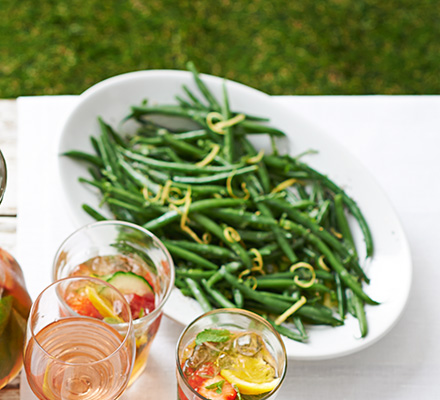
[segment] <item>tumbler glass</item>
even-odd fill
[[[174,284],[174,267],[172,259],[167,250],[158,238],[148,231],[134,224],[120,221],[101,221],[84,226],[75,232],[62,243],[55,257],[53,269],[53,280],[71,276],[93,276],[104,280],[115,286],[125,297],[130,305],[132,313],[136,340],[136,357],[130,384],[138,377],[145,368],[150,347],[158,330],[163,312],[163,307],[169,296]]]
[[[178,393],[178,400],[234,399],[273,400],[277,395],[286,373],[287,361],[284,344],[280,336],[266,320],[256,314],[245,310],[235,309],[217,309],[204,314],[192,322],[184,331],[178,341],[176,358]]]

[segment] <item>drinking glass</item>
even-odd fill
[[[266,360],[274,369],[276,378],[273,387],[267,392],[257,394],[241,393],[242,399],[250,398],[254,400],[273,400],[277,395],[286,374],[287,360],[285,346],[278,332],[264,319],[256,314],[246,310],[227,308],[207,312],[196,319],[184,330],[178,341],[176,352],[176,360],[178,395],[178,400],[208,400],[202,393],[204,387],[215,391],[209,396],[220,399],[238,399],[234,393],[222,393],[225,389],[225,374],[224,369],[233,369],[240,363],[248,368],[264,370],[267,364],[259,363],[259,359]],[[206,330],[211,334],[225,330],[233,334],[234,340],[216,343],[212,337],[208,340],[205,348],[195,342],[198,334]],[[252,373],[249,373],[248,383],[252,386]],[[212,372],[212,364],[222,371]],[[216,378],[211,376],[216,374],[222,374]],[[213,358],[217,358],[215,362],[211,362]],[[188,375],[187,371],[191,371],[192,375]],[[213,378],[206,381],[206,377]],[[235,385],[235,390],[240,389]],[[200,388],[194,388],[195,384]]]
[[[125,295],[132,309],[134,329],[136,340],[136,358],[129,385],[138,377],[145,368],[150,347],[158,330],[163,312],[163,307],[169,296],[174,284],[174,265],[172,259],[167,250],[158,238],[148,231],[134,224],[120,221],[101,221],[84,226],[75,232],[62,243],[55,257],[53,271],[54,280],[70,276],[83,275],[99,277],[112,283]]]
[[[134,360],[135,342],[130,307],[122,294],[111,285],[98,279],[89,277],[73,277],[59,280],[51,284],[38,296],[31,309],[28,323],[24,361],[25,371],[30,387],[36,396],[42,400],[110,400],[117,399],[127,387]]]

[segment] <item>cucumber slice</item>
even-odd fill
[[[143,277],[132,272],[118,271],[108,278],[106,281],[116,287],[122,294],[136,294],[142,297],[150,293],[154,293],[153,289],[149,282]]]

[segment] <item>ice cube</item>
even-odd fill
[[[259,335],[253,332],[247,332],[238,336],[234,341],[234,349],[239,353],[245,356],[251,357],[257,354],[261,349],[263,345],[263,341]]]
[[[211,349],[204,345],[206,344],[202,344],[196,346],[189,360],[190,367],[194,369],[198,369],[199,366],[208,360],[212,353]]]

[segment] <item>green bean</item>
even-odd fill
[[[181,172],[185,172],[197,174],[209,174],[225,172],[230,172],[243,166],[241,164],[236,164],[228,166],[209,166],[201,167],[194,164],[184,163],[170,162],[158,160],[150,157],[146,157],[129,150],[121,150],[122,154],[123,154],[130,159],[144,164],[152,167],[167,170]]]
[[[191,100],[192,100],[195,107],[204,110],[208,109],[207,108],[192,92],[186,85],[183,85],[182,88]]]
[[[223,150],[225,157],[228,162],[232,164],[234,159],[233,134],[233,128],[231,127],[224,128],[225,132],[224,137]],[[229,107],[229,103],[225,81],[223,81],[223,87],[222,85],[223,93],[223,103],[221,109],[221,113],[225,121],[230,120],[231,114]]]
[[[307,339],[307,334],[303,323],[301,318],[298,316],[294,316],[293,318],[293,322],[303,338],[306,339]]]
[[[276,219],[248,212],[243,209],[240,210],[228,208],[217,208],[215,209],[209,209],[206,213],[217,218],[226,220],[231,221],[236,224],[244,223],[249,224],[256,227],[267,226],[269,227],[278,225],[278,221]]]
[[[305,342],[307,339],[307,337],[302,335],[301,333],[297,333],[295,332],[283,325],[278,325],[272,320],[268,318],[267,317],[268,322],[274,327],[277,332],[293,340],[300,342]]]
[[[91,207],[86,204],[83,204],[82,207],[84,211],[85,211],[93,218],[97,221],[103,221],[108,219]]]
[[[182,240],[168,240],[169,244],[174,244],[180,247],[188,250],[203,256],[213,258],[228,259],[232,259],[236,258],[235,253],[228,249],[223,247],[211,244],[204,244]]]
[[[156,216],[158,209],[153,206],[143,208],[114,198],[108,198],[107,201],[108,204],[111,204],[125,209],[147,217],[150,218]]]
[[[299,276],[299,270],[298,270],[294,272],[284,272],[274,273],[267,275],[262,275],[256,278],[257,282],[262,280],[283,279],[292,279],[296,276]],[[318,279],[322,279],[328,281],[334,281],[334,277],[332,273],[322,270],[315,270],[315,274]]]
[[[234,273],[241,269],[242,269],[242,264],[238,262],[233,262],[223,266],[209,278],[207,283],[211,286],[212,286],[224,279],[224,271],[227,271],[231,273]]]
[[[100,189],[104,193],[108,193],[113,195],[120,200],[127,201],[125,202],[130,202],[136,205],[141,206],[145,204],[145,200],[142,195],[131,192],[124,189],[112,186],[109,182],[91,181],[84,178],[78,178],[79,182],[85,183],[91,185]]]
[[[62,155],[71,158],[82,161],[85,161],[94,165],[98,167],[103,167],[103,163],[100,157],[80,151],[74,150],[70,151],[68,151],[63,153]]]
[[[204,129],[200,129],[202,130],[197,130],[189,131],[177,134],[173,134],[175,139],[179,140],[192,141],[190,140],[204,139],[208,137],[208,132]]]
[[[338,274],[335,274],[336,290],[337,299],[338,303],[338,312],[342,320],[345,318],[346,310],[346,301],[345,292],[340,278]]]
[[[198,147],[184,141],[177,139],[175,136],[168,133],[165,133],[163,136],[165,142],[170,145],[175,149],[181,152],[182,154],[186,154],[190,156],[198,159],[203,158],[203,151],[199,148]]]
[[[321,324],[325,324],[334,326],[338,326],[344,323],[340,320],[328,315],[323,311],[311,306],[304,305],[297,311],[297,315],[303,318],[312,323]]]
[[[197,176],[196,177],[190,176],[173,176],[172,181],[187,184],[194,184],[192,185],[204,184],[226,180],[231,174],[230,167],[226,166],[222,167],[211,167],[214,168],[222,168],[228,170],[228,172],[223,172],[206,176],[201,177]],[[233,173],[236,177],[237,176],[250,173],[255,171],[259,168],[254,165],[244,167],[235,169]]]
[[[212,109],[216,111],[220,111],[220,107],[219,104],[215,98],[201,79],[200,80],[199,74],[193,62],[188,62],[187,65],[188,70],[192,72],[194,78],[197,85],[199,89],[210,105]]]
[[[212,310],[212,307],[208,299],[196,281],[195,282],[192,278],[186,277],[185,280],[192,294],[196,300],[197,300],[201,307],[204,312],[206,312]]]
[[[343,205],[343,198],[341,193],[334,195],[334,202],[336,218],[339,228],[340,232],[341,232],[344,239],[349,245],[352,252],[357,257],[356,249],[351,231],[349,227],[348,222],[345,216]]]
[[[181,277],[189,277],[196,280],[204,279],[209,278],[213,275],[213,272],[199,269],[189,269],[180,267],[175,269],[176,275],[176,276]]]
[[[311,286],[307,288],[302,288],[295,284],[293,280],[285,279],[268,279],[266,280],[257,280],[259,289],[280,289],[280,290],[292,288],[300,288],[306,291],[314,291],[325,292],[330,293],[331,291],[327,286],[317,283],[315,283]]]
[[[239,308],[243,308],[244,303],[244,299],[242,293],[236,288],[232,288],[232,290],[234,301],[238,309]]]
[[[221,307],[228,308],[236,308],[236,305],[230,301],[219,291],[215,289],[208,285],[206,279],[202,279],[201,282],[203,287],[206,291]]]
[[[230,206],[236,206],[241,205],[246,203],[246,200],[241,199],[221,198],[219,199],[209,199],[201,200],[191,203],[188,209],[188,212],[191,213],[198,211],[215,207]],[[172,222],[173,222],[180,218],[182,213],[185,211],[184,207],[180,207],[179,211],[173,210],[167,212],[159,217],[144,224],[144,228],[150,230],[156,230],[165,226]]]
[[[205,258],[198,255],[190,251],[180,247],[166,240],[161,240],[167,248],[174,257],[182,258],[199,266],[213,270],[217,270],[218,266]]]
[[[355,315],[358,320],[361,334],[361,337],[365,337],[367,335],[368,331],[368,327],[363,302],[355,293],[352,298],[354,310]]]
[[[144,175],[135,170],[132,166],[121,159],[120,161],[120,165],[132,181],[142,188],[146,188],[154,194],[158,193],[161,187],[149,179]]]
[[[264,243],[275,240],[275,234],[271,231],[256,231],[244,230],[236,229],[239,234],[242,240],[247,241]]]

